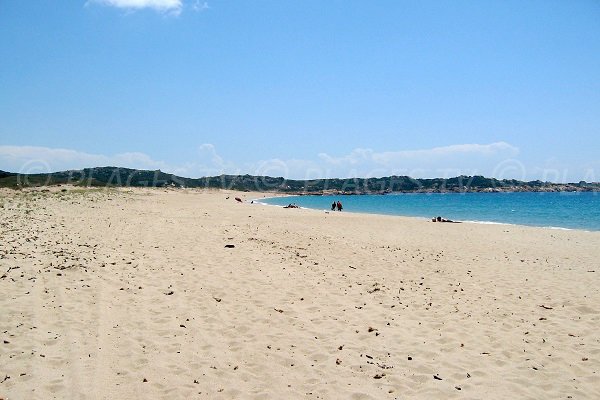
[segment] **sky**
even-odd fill
[[[463,174],[559,182],[600,181],[600,2],[595,0],[412,1],[270,0],[251,1],[181,0],[0,0],[0,170],[15,172],[45,172],[107,165],[146,169],[158,169],[191,178],[228,173],[278,176],[299,179],[408,175],[415,177],[449,177]]]

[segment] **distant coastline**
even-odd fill
[[[201,188],[280,193],[294,195],[351,195],[405,193],[483,193],[532,192],[600,192],[600,182],[588,182],[558,183],[539,181],[523,181],[512,179],[499,179],[480,176],[459,176],[451,178],[434,178],[424,179],[396,175],[377,178],[344,178],[301,180],[287,179],[279,177],[244,175],[225,175],[197,178],[188,178],[166,173],[159,170],[143,170],[115,167],[98,167],[56,172],[35,174],[23,174],[0,171],[0,187],[16,189],[67,184],[79,186],[106,187],[160,187]]]

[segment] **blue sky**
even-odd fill
[[[401,175],[420,177],[454,176],[462,173],[511,178],[559,181],[600,180],[600,1],[280,1],[112,0],[30,1],[6,0],[0,2],[0,139],[0,169],[21,172],[70,169],[104,165],[157,169],[192,177],[225,173],[248,173],[299,178]]]

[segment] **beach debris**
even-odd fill
[[[550,310],[554,308],[552,307],[550,307],[543,305],[538,306],[544,309]]]
[[[9,267],[6,271],[0,278],[1,279],[3,279],[7,277],[9,272],[12,271],[10,270],[14,268],[13,267]]]
[[[380,373],[382,374],[377,374],[372,378],[377,379],[381,379],[387,375],[384,373]]]
[[[340,365],[342,362],[338,357],[336,360],[336,365]]]
[[[0,382],[0,383],[4,383],[6,380],[10,379],[10,376],[9,375],[5,375],[4,379],[1,381]]]
[[[455,386],[455,389],[460,391],[461,390],[462,390],[460,386]]]
[[[376,283],[372,286],[375,286],[371,289],[369,289],[368,288],[367,293],[371,294],[373,293],[381,290],[381,288],[379,288],[377,283]]]
[[[174,293],[174,291],[172,290],[165,293],[167,295],[173,295]]]
[[[223,299],[219,298],[213,296],[213,299],[218,302],[221,302],[222,300]]]
[[[238,197],[235,197],[235,199],[236,201],[241,203],[242,201],[242,199]]]
[[[235,245],[231,244],[227,244],[223,247],[228,248],[235,248]]]
[[[144,383],[149,381],[145,378],[144,377],[142,382],[144,382]]]
[[[275,308],[273,309],[279,313],[283,313],[284,311],[281,309],[279,309]]]
[[[410,356],[407,357],[408,361],[411,361],[413,358]]]
[[[444,380],[442,378],[437,375],[433,375],[433,378],[436,380]]]

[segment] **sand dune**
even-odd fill
[[[415,399],[600,398],[600,233],[496,225],[436,224],[417,219],[292,209],[235,203],[236,192],[146,189],[126,190],[69,190],[0,193],[0,399],[80,399],[161,398],[259,399],[284,398]],[[264,195],[244,192],[245,201]]]

